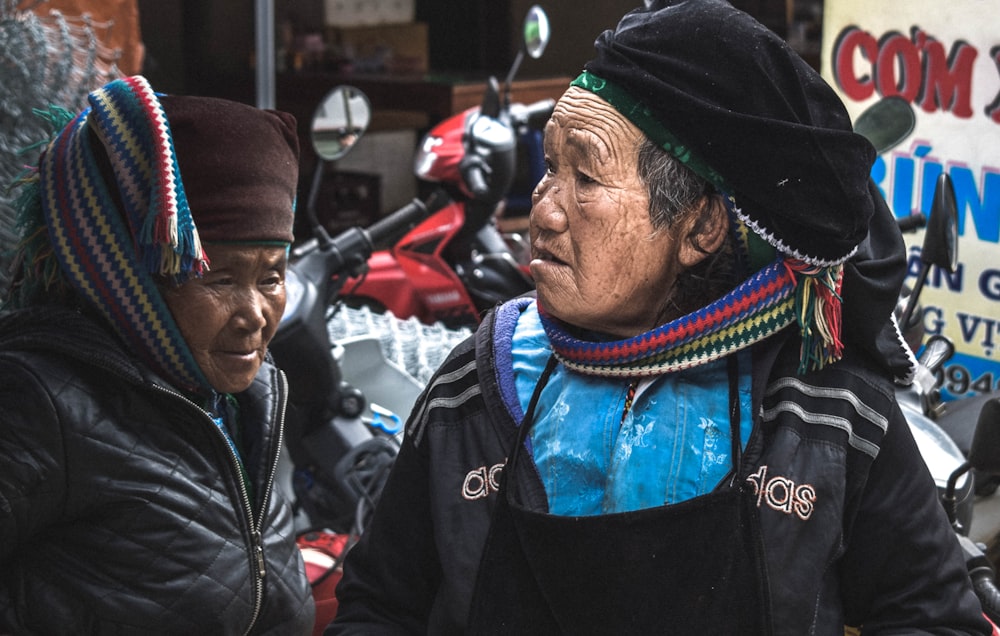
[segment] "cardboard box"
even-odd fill
[[[320,186],[317,202],[317,216],[320,222],[330,234],[334,235],[350,227],[357,226],[365,227],[375,222],[380,217],[380,175],[353,172],[329,170]]]
[[[417,185],[413,170],[413,162],[417,144],[417,135],[415,130],[388,130],[366,133],[348,155],[337,162],[337,169],[350,172],[367,174],[377,176],[379,181],[374,185],[379,188],[377,204],[381,206],[375,213],[376,217],[396,209],[410,202],[417,194]]]
[[[372,26],[348,27],[327,27],[325,35],[328,46],[344,58],[352,62],[355,72],[377,73],[381,72],[396,73],[427,73],[429,56],[427,23],[411,22],[403,24],[387,24]]]

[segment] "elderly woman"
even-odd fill
[[[0,633],[65,634],[301,634],[311,630],[315,608],[293,532],[290,506],[274,483],[287,389],[282,373],[271,364],[266,351],[285,307],[284,277],[296,198],[298,144],[292,116],[217,99],[157,95],[142,76],[116,80],[90,95],[90,107],[67,124],[45,150],[21,198],[21,263],[0,329]]]
[[[457,348],[426,390],[408,423],[405,442],[369,529],[346,559],[338,616],[326,633],[695,634],[842,635],[848,625],[868,633],[989,634],[933,484],[894,400],[892,379],[911,370],[890,315],[905,271],[904,252],[896,225],[867,176],[875,151],[852,131],[846,111],[828,85],[774,34],[721,0],[688,0],[637,9],[596,41],[597,55],[560,99],[544,134],[547,171],[534,193],[531,232],[537,299],[519,298],[494,310],[471,340]]]

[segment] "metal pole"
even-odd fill
[[[256,105],[260,108],[275,108],[275,24],[273,0],[255,0],[255,32],[256,54]]]

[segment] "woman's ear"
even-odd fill
[[[697,264],[705,258],[719,249],[726,239],[729,229],[729,218],[720,194],[711,194],[703,197],[696,211],[686,217],[683,222],[682,240],[679,249],[678,259],[683,268],[689,268]]]

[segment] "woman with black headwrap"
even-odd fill
[[[905,251],[894,221],[868,176],[875,150],[852,131],[846,111],[829,86],[773,33],[722,0],[649,2],[597,39],[597,54],[559,100],[545,131],[546,172],[534,192],[530,222],[537,297],[512,300],[490,314],[473,338],[455,350],[415,406],[401,452],[369,529],[347,557],[337,618],[327,633],[805,634],[840,635],[850,625],[869,633],[989,634],[934,486],[894,399],[893,379],[906,380],[914,366],[890,315],[905,272]]]
[[[272,365],[266,351],[285,306],[284,276],[292,234],[298,170],[298,142],[292,116],[219,99],[156,94],[143,77],[119,78],[89,95],[90,107],[75,117],[54,108],[49,111],[58,132],[22,185],[19,266],[0,325],[0,634],[306,634],[313,628],[314,606],[293,530],[291,507],[275,481],[287,391],[283,374]]]

